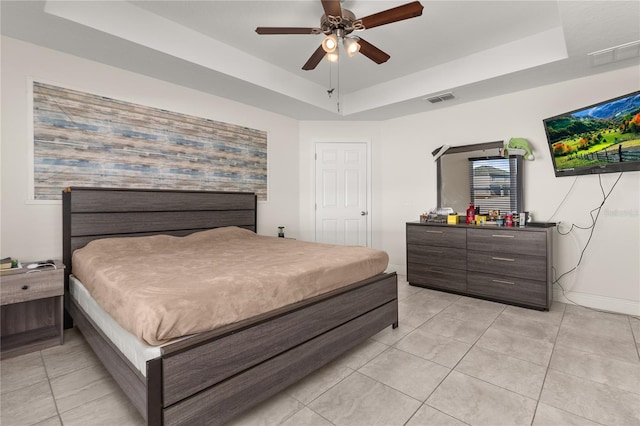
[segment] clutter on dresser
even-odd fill
[[[454,212],[452,208],[446,207],[442,207],[433,209],[428,212],[425,212],[420,215],[420,223],[442,223],[444,224],[449,223],[449,217],[453,215],[457,217],[457,213]]]
[[[530,211],[518,212],[516,211],[503,213],[498,209],[491,209],[482,214],[479,207],[470,202],[465,217],[467,225],[479,226],[514,227],[537,226],[532,220],[532,215]],[[462,223],[463,217],[448,207],[442,208],[435,208],[420,215],[420,223],[427,224],[427,223],[438,224],[458,225]]]

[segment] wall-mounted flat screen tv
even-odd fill
[[[629,94],[543,120],[545,130],[556,176],[564,176],[640,170],[640,91]]]

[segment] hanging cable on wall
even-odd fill
[[[559,287],[564,298],[575,305],[584,307],[584,308],[600,312],[609,312],[580,304],[568,297],[569,291],[562,285],[561,280],[566,276],[576,271],[581,264],[586,251],[591,241],[601,212],[603,207],[623,175],[623,172],[620,173],[607,193],[602,184],[601,174],[598,175],[598,180],[603,199],[599,205],[590,211],[591,224],[587,226],[580,226],[572,224],[568,231],[564,232],[560,231],[559,226],[557,229],[558,234],[563,235],[568,235],[575,229],[588,230],[589,234],[587,240],[580,253],[577,263],[570,269],[558,275],[555,267],[552,267],[554,277],[552,282]],[[577,176],[569,191],[565,196],[560,204],[550,219],[553,218],[567,198],[577,180]],[[608,313],[616,314],[614,311]],[[635,318],[639,317],[631,315]]]
[[[587,226],[580,226],[572,224],[569,230],[562,233],[558,227],[557,232],[561,235],[567,235],[575,228],[583,230],[590,230],[587,241],[582,249],[578,260],[575,266],[558,276],[553,282],[559,284],[561,279],[578,268],[582,262],[582,260],[591,240],[603,206],[615,188],[624,173],[621,172],[608,192],[605,192],[602,184],[601,175],[598,173],[599,184],[603,198],[599,205],[590,211],[591,224]]]

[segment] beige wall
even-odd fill
[[[258,232],[267,235],[277,235],[277,226],[284,225],[289,236],[298,234],[298,193],[290,188],[297,188],[298,160],[298,121],[242,104],[65,54],[9,38],[2,37],[1,86],[2,127],[1,136],[1,225],[0,257],[10,256],[25,260],[32,259],[60,258],[62,253],[61,230],[61,204],[34,203],[28,200],[28,180],[29,146],[32,142],[29,137],[28,110],[28,83],[30,78],[48,83],[145,105],[268,131],[269,201],[258,205]]]
[[[430,152],[445,143],[454,146],[521,137],[527,138],[533,146],[536,159],[532,162],[525,161],[525,207],[540,221],[548,220],[569,190],[574,181],[573,177],[555,178],[541,120],[545,118],[640,89],[640,68],[632,67],[621,70],[464,104],[378,123],[332,123],[302,122],[300,126],[301,204],[300,228],[303,235],[313,235],[313,172],[311,152],[314,141],[319,137],[338,138],[342,137],[371,139],[373,148],[373,210],[373,246],[388,251],[392,269],[405,273],[405,222],[417,220],[420,213],[436,206],[436,167]],[[577,271],[563,279],[562,283],[572,300],[601,308],[640,314],[640,226],[640,171],[624,174],[603,209],[591,242]],[[561,222],[560,230],[567,231],[571,224],[587,226],[592,222],[588,213],[602,202],[598,176],[581,176],[554,220]],[[554,235],[554,267],[559,275],[575,266],[588,237],[587,231],[575,231],[566,236]],[[601,175],[604,190],[610,189],[618,174]]]

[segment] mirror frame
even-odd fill
[[[442,158],[448,154],[479,151],[493,149],[500,149],[504,147],[504,141],[495,141],[489,142],[457,146],[452,146],[445,152],[436,160],[437,166],[437,208],[442,208],[442,164],[441,162]],[[517,212],[524,211],[524,203],[523,164],[522,157],[518,157],[518,170],[517,185],[516,190],[517,192],[516,205]],[[432,151],[432,155],[434,156],[444,147],[440,147]],[[487,157],[491,157],[489,154]]]

